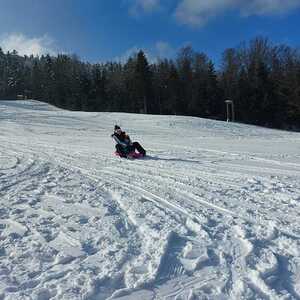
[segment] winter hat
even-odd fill
[[[114,129],[115,131],[122,128],[119,127],[121,126],[116,125],[115,124]]]

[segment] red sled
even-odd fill
[[[138,153],[134,151],[129,153],[128,153],[126,157],[123,158],[135,159],[139,158],[144,157],[144,155],[140,153]],[[115,155],[119,157],[121,157],[119,153],[117,152],[115,152]]]

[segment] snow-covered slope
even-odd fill
[[[0,299],[124,299],[300,299],[300,134],[188,117],[136,115],[132,114],[67,112],[36,101],[20,102],[0,102]],[[148,151],[149,156],[139,160],[124,160],[113,155],[114,147],[110,134],[115,123],[120,124],[131,136],[133,140],[139,140]]]

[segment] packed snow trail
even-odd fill
[[[0,101],[0,295],[0,299],[146,299],[300,299],[300,134],[245,125],[228,123],[189,117],[140,115],[116,113],[93,113],[64,111],[36,101]],[[127,160],[113,156],[114,146],[110,137],[114,124],[120,124],[130,135],[133,140],[138,140],[148,150],[149,156],[138,160]]]

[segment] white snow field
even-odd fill
[[[36,101],[0,101],[0,299],[10,300],[27,299],[87,299],[91,300],[110,299],[168,299],[300,299],[300,134],[245,125],[189,117],[141,115],[120,113],[93,113],[64,111]],[[148,157],[137,160],[127,160],[114,156],[114,144],[110,136],[116,123],[130,134],[132,140],[138,140],[147,149]]]

